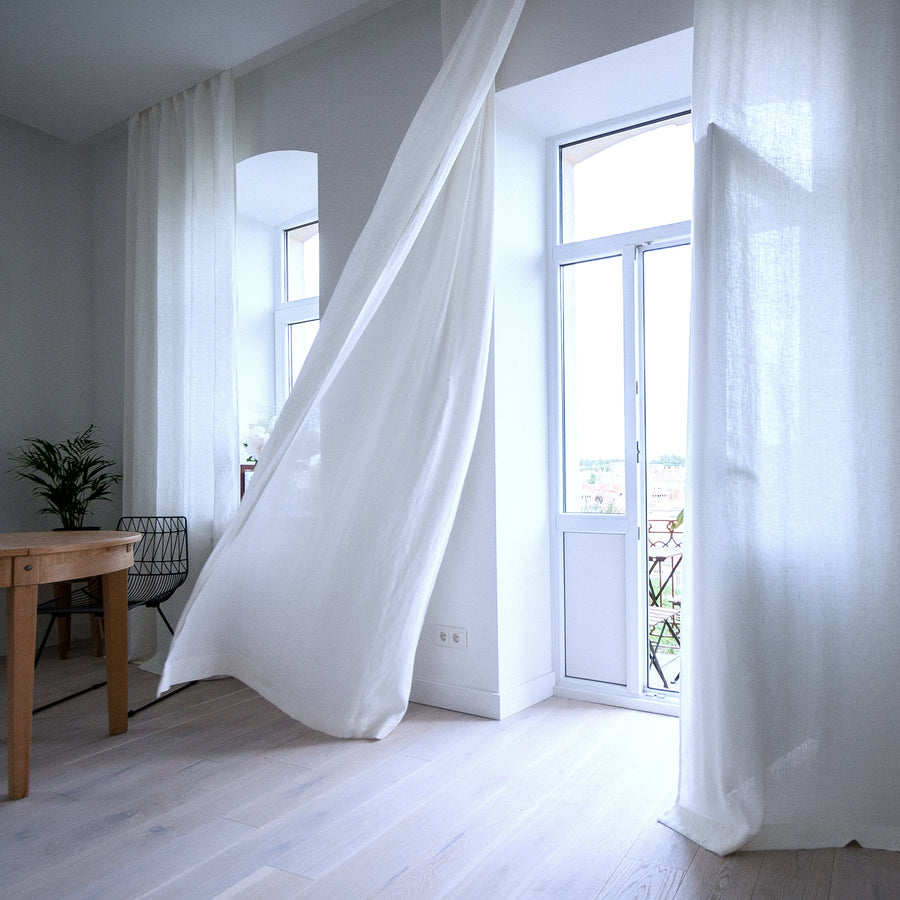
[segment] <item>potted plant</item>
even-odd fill
[[[59,516],[62,530],[75,530],[84,528],[84,520],[93,501],[110,499],[112,486],[121,480],[121,475],[111,471],[115,463],[102,455],[103,443],[94,437],[95,425],[90,425],[85,431],[72,438],[56,443],[36,438],[27,439],[24,445],[10,454],[9,459],[18,465],[9,471],[16,477],[31,481],[35,486],[33,490],[36,496],[40,497],[48,504],[38,511]]]

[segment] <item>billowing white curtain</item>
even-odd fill
[[[493,193],[493,122],[490,96],[493,81],[524,0],[480,0],[411,124],[368,221],[335,288],[311,352],[265,449],[240,511],[205,568],[180,623],[165,666],[160,690],[181,681],[225,674],[239,678],[295,718],[319,730],[341,737],[382,737],[405,715],[416,646],[463,486],[481,410],[492,317],[491,260]]]
[[[900,79],[900,5],[894,0],[753,0],[696,0],[694,122],[697,146],[694,227],[695,272],[690,375],[688,534],[680,787],[676,806],[662,820],[713,851],[841,846],[853,840],[872,848],[900,850],[900,703],[896,664],[900,635],[896,562],[900,548],[896,495],[900,481]]]
[[[227,72],[129,119],[127,219],[126,383],[123,510],[127,515],[185,515],[188,520],[192,572],[195,577],[238,505],[238,441],[234,336],[236,309],[232,270],[235,224],[234,102],[231,75]],[[130,648],[132,656],[149,657],[158,652],[160,668],[170,638],[153,611],[135,611],[131,618]],[[170,603],[179,604],[178,594]]]

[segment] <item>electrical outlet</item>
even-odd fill
[[[457,626],[433,625],[432,630],[433,640],[436,644],[457,649],[467,649],[467,629]]]

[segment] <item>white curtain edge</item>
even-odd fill
[[[822,826],[805,823],[793,823],[762,825],[756,834],[726,829],[718,823],[676,804],[657,819],[660,823],[710,851],[724,857],[735,852],[754,851],[820,849],[842,848],[855,841],[864,849],[900,852],[900,826],[875,826],[860,824],[838,824]]]
[[[466,107],[466,114],[456,124],[451,144],[453,153],[443,152],[437,171],[428,179],[430,186],[408,221],[401,225],[391,255],[403,248],[403,259],[412,245],[492,87],[497,72],[526,0],[506,0],[496,44],[484,62],[487,74],[470,89],[472,95]],[[502,7],[494,0],[480,0],[426,96],[399,148],[397,157],[409,156],[428,129],[426,112],[436,105],[436,98],[446,93],[450,82],[466,84],[466,74],[470,73],[471,59],[461,59],[464,43],[481,30]],[[287,448],[289,440],[281,440],[281,433],[288,418],[283,412],[267,445],[264,465],[258,466],[250,487],[237,512],[214,547],[198,578],[181,618],[187,615],[195,597],[206,582],[209,570],[222,553],[227,552],[235,536],[254,508],[255,498],[268,481],[268,472],[275,469]],[[336,286],[329,308],[354,289],[345,274],[357,260],[370,254],[383,239],[375,225],[386,215],[388,202],[384,199],[399,176],[395,158],[370,216],[351,252]],[[359,312],[374,299],[364,316],[365,322],[373,315],[390,282],[384,283],[380,273],[366,291],[363,302],[355,301]],[[285,404],[301,405],[308,411],[322,393],[321,389],[309,396],[303,396],[301,380]],[[314,342],[304,366],[315,366],[319,357],[329,355],[321,342]],[[347,340],[350,347],[361,328],[356,321]],[[164,666],[160,693],[170,684]],[[348,351],[345,346],[336,356],[338,367]]]

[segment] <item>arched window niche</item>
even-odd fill
[[[236,163],[237,221],[235,267],[238,313],[238,400],[241,464],[252,463],[264,443],[283,404],[318,325],[318,155],[309,151],[281,150],[253,156]]]

